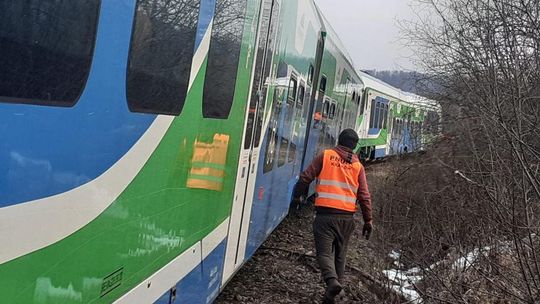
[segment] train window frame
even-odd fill
[[[280,4],[273,0],[271,2],[271,10],[268,17],[269,19],[268,30],[266,40],[266,47],[263,56],[263,61],[261,67],[263,69],[260,75],[261,101],[259,104],[255,130],[255,140],[254,147],[259,148],[263,139],[263,130],[264,120],[267,114],[266,108],[268,107],[269,87],[270,79],[273,69],[274,54],[278,39],[277,35],[278,31],[277,27],[279,19]]]
[[[319,85],[319,89],[318,90],[323,93],[326,93],[327,82],[327,78],[326,75],[322,75],[320,81]]]
[[[325,99],[323,103],[322,112],[322,116],[323,118],[327,118],[328,116],[330,105],[330,101]]]
[[[360,95],[358,94],[357,93],[356,98],[353,102],[354,106],[354,111],[352,111],[351,115],[353,116],[354,122],[351,122],[351,124],[353,124],[355,123],[357,118],[361,115],[360,102]]]
[[[291,163],[295,161],[297,152],[297,145],[292,141],[294,140],[290,140],[289,145],[288,153],[287,157],[288,163]]]
[[[379,129],[380,129],[379,124],[381,112],[380,109],[380,104],[377,100],[375,103],[375,105],[374,128]]]
[[[277,167],[280,168],[282,167],[287,163],[288,159],[289,145],[291,141],[283,136],[279,136],[280,140],[279,141],[279,148],[277,154]]]
[[[365,99],[366,98],[358,96],[359,100],[359,104],[360,102],[359,111],[359,115],[363,115],[365,112]]]
[[[275,166],[278,143],[279,135],[278,137],[277,130],[272,129],[269,125],[267,131],[268,136],[265,148],[265,156],[263,162],[263,174],[267,174],[273,170]]]
[[[126,76],[126,97],[129,110],[135,113],[162,114],[166,115],[179,116],[183,110],[189,91],[189,84],[191,76],[192,62],[195,52],[195,44],[197,35],[198,17],[194,20],[190,32],[177,30],[181,28],[178,23],[172,24],[171,29],[176,30],[178,34],[186,36],[184,40],[173,42],[169,39],[157,48],[158,39],[148,39],[153,43],[144,49],[138,42],[140,35],[146,35],[144,24],[141,28],[141,32],[137,31],[142,10],[140,8],[146,0],[137,0],[133,21]],[[174,55],[180,64],[174,66],[175,75],[180,75],[173,85],[163,79],[171,80],[171,73],[160,78],[164,74],[145,75],[146,79],[137,79],[138,73],[144,73],[143,68],[135,68],[139,63],[134,64],[135,59],[144,55],[148,58],[166,58],[166,60],[161,59],[163,66],[158,67],[164,71],[171,70],[173,59],[171,54],[155,53],[161,51],[171,51],[167,49],[172,43],[182,45],[182,51],[186,52],[185,56]],[[153,24],[163,25],[167,23],[157,18],[160,14],[151,14],[147,13],[141,22],[148,21],[153,29]],[[191,6],[197,12],[188,12],[198,16],[200,12],[201,0]],[[168,91],[171,96],[144,95],[156,92],[161,94]],[[159,88],[151,90],[147,88],[151,78],[154,86]],[[152,66],[149,70],[156,71],[156,67]],[[151,19],[152,15],[157,19]],[[139,50],[142,53],[134,53]],[[186,18],[175,18],[179,20]],[[164,86],[169,83],[169,87]]]
[[[385,107],[385,103],[383,102],[381,102],[380,109],[381,113],[380,122],[380,129],[384,129],[384,123],[386,115]]]
[[[237,18],[231,18],[223,13],[223,16],[218,13],[218,9],[220,2],[226,0],[216,0],[216,12],[214,16],[207,58],[206,71],[203,90],[203,118],[227,120],[231,113],[236,94],[236,87],[240,69],[243,45],[244,33],[247,16],[248,4],[248,0],[242,0],[234,3],[239,5],[236,11],[229,13]],[[215,25],[222,24],[218,19],[223,17],[224,20],[234,20],[235,25],[227,24],[228,28],[221,33],[219,28]],[[226,36],[228,40],[237,39],[233,43],[235,49],[231,51],[231,45],[224,47],[220,39]],[[228,5],[227,9],[234,9],[234,5]],[[230,64],[225,63],[228,59]],[[233,37],[233,33],[237,35]]]
[[[77,104],[85,90],[89,79],[93,64],[99,24],[102,1],[96,0],[90,5],[93,5],[86,29],[78,28],[78,30],[87,30],[87,35],[86,44],[80,53],[85,58],[79,63],[80,67],[74,68],[68,64],[65,68],[78,71],[82,69],[77,82],[72,71],[62,71],[58,73],[61,74],[57,83],[52,83],[42,84],[41,87],[33,88],[33,92],[24,95],[17,95],[18,92],[7,92],[13,88],[17,88],[20,92],[21,83],[28,85],[29,79],[13,80],[14,76],[11,70],[7,69],[8,65],[4,65],[1,70],[6,73],[6,77],[11,83],[6,84],[6,93],[0,93],[0,103],[25,104],[41,106],[72,107]],[[56,73],[60,68],[59,63],[65,64],[67,56],[64,56],[61,60],[57,60],[55,65],[48,62],[44,62],[42,75],[34,76],[39,73],[37,72],[35,60],[26,74],[22,72],[19,63],[27,61],[22,58],[22,53],[39,53],[39,56],[31,56],[42,60],[46,55],[46,51],[50,52],[52,57],[55,52],[54,46],[48,45],[49,46],[40,45],[41,42],[49,42],[44,39],[34,39],[37,37],[29,37],[28,48],[41,48],[40,50],[25,52],[24,47],[20,46],[25,43],[17,42],[20,45],[12,50],[13,54],[19,59],[14,61],[13,67],[17,69],[19,75],[25,74],[26,76],[30,75],[39,81],[52,82],[51,78],[53,77],[49,67],[54,66]],[[64,44],[70,40],[66,39],[66,33],[75,34],[72,27],[66,27],[66,31],[62,32],[53,29],[53,32],[57,33],[50,41],[62,41]],[[63,88],[67,83],[72,89],[71,96],[65,96],[67,89]],[[76,20],[72,20],[74,24],[80,25],[84,22],[80,14]],[[0,48],[0,54],[7,53],[8,44],[5,42],[0,44],[7,49]],[[54,90],[60,91],[54,94],[61,94],[64,96],[57,98],[52,98],[53,94],[50,93]],[[51,14],[43,14],[61,19],[57,8],[54,16]],[[42,22],[46,22],[45,17],[41,15],[34,18]],[[32,12],[44,13],[43,8],[40,10],[29,8]],[[28,12],[20,15],[32,18],[32,13]],[[10,35],[5,35],[1,38],[7,42]],[[46,36],[51,33],[38,33],[39,36]],[[24,18],[18,18],[17,20],[24,24]],[[50,29],[51,27],[44,26],[40,28]],[[10,33],[18,34],[11,29]],[[70,20],[64,16],[62,19]],[[22,2],[16,1],[15,3],[19,4]],[[43,1],[37,1],[41,5]],[[73,16],[73,10],[69,12]],[[37,34],[33,32],[29,35]],[[68,55],[73,57],[73,53]]]
[[[385,105],[385,104],[386,103],[382,102],[380,104],[380,110],[381,114],[380,119],[380,129],[383,129],[384,127],[384,122],[386,114]]]
[[[379,125],[380,123],[380,129],[383,129],[384,127],[384,122],[386,113],[385,108],[385,104],[386,103],[382,102],[380,104],[380,110],[381,114],[380,119]]]
[[[304,103],[302,109],[302,121],[308,117],[309,115],[309,110],[311,102],[311,90],[312,88],[308,83],[305,88]]]
[[[389,106],[387,102],[384,106],[384,110],[385,112],[384,116],[383,125],[384,129],[387,129],[388,118],[389,114]]]
[[[335,102],[331,102],[330,105],[328,115],[328,119],[333,120],[335,116],[336,108],[336,104]]]
[[[309,65],[308,72],[308,77],[307,82],[308,84],[312,84],[314,76],[314,68],[313,64],[310,63]]]
[[[370,117],[369,128],[375,128],[375,123],[376,103],[375,98],[371,100]]]
[[[382,110],[383,114],[381,124],[381,128],[384,129],[385,127],[386,119],[387,115],[387,111],[386,109],[387,107],[385,103],[382,103]]]
[[[298,81],[295,75],[294,74],[290,76],[289,84],[287,94],[287,103],[290,105],[295,104],[296,100],[297,100],[298,86]]]
[[[383,114],[382,105],[380,102],[377,102],[377,112],[378,110],[376,125],[377,129],[381,129],[382,127],[382,118]]]
[[[305,101],[304,102],[306,90],[305,86],[303,82],[300,82],[299,86],[298,87],[298,93],[296,101],[296,105],[297,109],[302,109]]]

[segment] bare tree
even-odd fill
[[[407,24],[406,38],[418,51],[418,61],[436,84],[437,91],[429,92],[444,104],[445,112],[445,130],[448,141],[426,161],[406,173],[397,172],[391,181],[398,188],[387,197],[392,203],[407,207],[407,214],[399,214],[390,206],[383,206],[382,214],[389,238],[409,249],[411,263],[426,266],[441,258],[465,256],[470,252],[475,261],[464,260],[463,267],[449,266],[446,273],[442,271],[443,264],[430,268],[424,267],[428,279],[419,287],[426,300],[468,303],[483,299],[529,303],[540,302],[540,22],[540,0],[417,0],[415,7],[421,21]],[[423,178],[432,177],[423,184],[404,186],[403,177],[419,177],[419,171]],[[397,229],[408,229],[409,233],[399,235]],[[422,218],[422,224],[415,223],[414,218]],[[409,191],[423,186],[422,191]]]

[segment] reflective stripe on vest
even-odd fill
[[[331,150],[324,151],[323,167],[319,176],[319,180],[316,189],[318,195],[314,206],[333,208],[351,212],[355,212],[357,208],[356,205],[356,196],[359,185],[358,178],[362,165],[357,161],[353,163],[349,163],[342,159],[336,151]]]
[[[339,187],[345,189],[352,191],[356,196],[357,193],[357,187],[355,190],[350,184],[336,181],[332,180],[324,180],[323,179],[319,180],[319,182],[320,185],[327,185]]]

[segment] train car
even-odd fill
[[[0,218],[0,302],[5,303],[170,303],[199,303],[212,301],[221,289],[225,250],[228,237],[248,97],[251,92],[261,1],[141,0],[87,0],[81,1],[25,0],[0,3]]]
[[[365,86],[362,98],[362,114],[357,120],[357,131],[360,137],[358,152],[362,159],[372,160],[387,157],[385,156],[404,154],[421,150],[436,137],[439,132],[441,109],[440,105],[436,102],[411,93],[404,92],[365,73],[359,72],[360,77]]]
[[[2,303],[210,303],[287,214],[292,188],[300,172],[320,150],[335,144],[339,130],[350,127],[362,130],[370,118],[364,83],[334,31],[312,0],[86,0],[80,1],[26,0],[0,2],[0,235],[0,294]]]
[[[416,139],[416,143],[413,145],[419,150],[424,150],[428,145],[433,143],[439,136],[442,132],[442,108],[441,104],[433,100],[428,99],[424,97],[409,93],[405,93],[409,105],[414,108],[417,113],[417,117],[422,118],[417,120],[415,126],[414,124],[410,127],[413,135],[412,137]],[[399,150],[399,144],[394,149],[397,153]],[[397,118],[395,123],[397,124]],[[406,141],[402,140],[400,141],[404,142]]]

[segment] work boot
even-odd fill
[[[323,304],[334,304],[335,302],[335,298],[342,290],[343,289],[340,283],[335,279],[330,279],[327,284],[325,295],[323,299]]]

